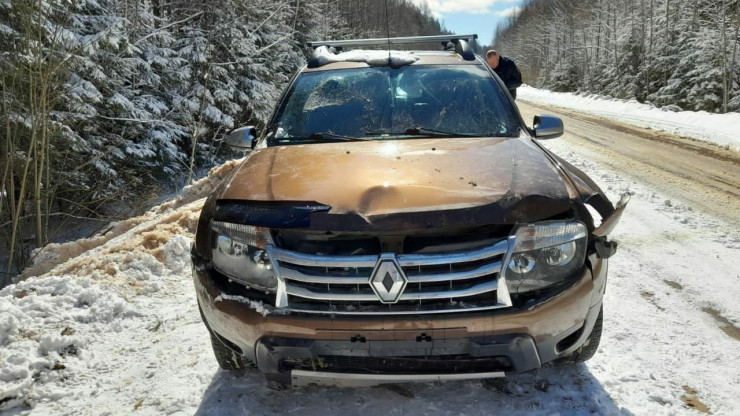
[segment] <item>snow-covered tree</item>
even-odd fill
[[[20,268],[29,249],[54,239],[49,230],[49,215],[104,215],[115,205],[130,210],[171,182],[180,183],[200,167],[212,166],[226,134],[236,126],[265,123],[283,88],[307,57],[306,40],[380,36],[386,35],[386,7],[392,35],[437,35],[444,29],[430,13],[407,0],[200,0],[40,0],[28,1],[0,0],[0,117],[3,121],[0,148],[0,224],[10,222],[8,241]],[[20,236],[29,229],[34,229],[32,243]]]
[[[523,69],[524,81],[555,89],[573,91],[580,89],[664,105],[677,105],[686,109],[717,112],[738,110],[740,106],[738,55],[740,24],[740,0],[528,0],[523,4],[521,12],[496,30],[493,46],[517,61]]]

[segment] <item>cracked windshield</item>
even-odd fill
[[[518,135],[519,126],[511,110],[504,105],[504,96],[485,69],[468,65],[444,66],[409,66],[398,69],[385,67],[370,69],[364,68],[306,73],[299,78],[278,111],[270,132],[272,145],[280,145],[321,141],[450,136],[493,137],[509,137]]]

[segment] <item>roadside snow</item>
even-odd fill
[[[612,237],[620,242],[619,251],[609,262],[609,278],[604,305],[604,334],[597,356],[587,364],[591,373],[617,403],[622,403],[635,414],[698,414],[687,409],[679,398],[697,398],[715,414],[727,415],[736,414],[740,408],[740,368],[736,363],[740,362],[740,304],[736,301],[740,295],[740,264],[736,260],[740,254],[740,228],[699,212],[632,179],[627,172],[614,172],[591,162],[593,158],[581,148],[574,149],[567,141],[544,141],[547,147],[585,172],[598,183],[614,202],[622,192],[633,192],[630,203]],[[698,392],[698,396],[685,393],[687,389]]]
[[[156,222],[157,216],[168,211],[173,211],[184,206],[207,196],[223,178],[230,174],[242,159],[229,161],[210,170],[208,175],[189,186],[185,187],[180,195],[150,210],[142,216],[131,218],[127,220],[114,223],[100,235],[60,244],[53,243],[34,251],[33,256],[33,264],[24,271],[19,279],[23,279],[44,274],[73,258],[89,251],[94,252],[98,248],[103,246],[110,241],[128,232],[141,224]],[[199,214],[200,206],[194,206],[195,214]],[[181,216],[182,212],[174,212],[175,217]],[[171,223],[180,218],[170,218]],[[150,239],[158,236],[150,234]]]
[[[211,362],[201,369],[195,361],[189,361],[186,369],[195,372],[184,379],[175,379],[170,371],[159,371],[170,363],[180,365],[171,355],[180,353],[180,358],[189,360],[195,344],[200,351],[209,348],[207,332],[200,321],[190,279],[190,244],[204,199],[213,189],[240,162],[236,160],[212,169],[207,177],[184,189],[182,194],[139,217],[116,223],[103,235],[62,244],[49,245],[35,255],[35,264],[26,271],[19,282],[0,290],[0,411],[11,409],[15,412],[42,414],[126,414],[142,405],[139,398],[152,394],[165,398],[173,395],[167,391],[171,387],[186,391],[193,402],[189,404],[179,393],[163,407],[153,404],[152,414],[175,413],[178,406],[198,406],[198,396],[204,387],[195,383],[201,372],[214,368]],[[152,344],[160,342],[160,333],[172,330],[154,349]],[[159,388],[151,386],[149,378],[163,385]],[[188,371],[171,368],[183,377]]]
[[[740,151],[740,137],[736,127],[740,125],[740,113],[714,114],[703,111],[672,111],[665,108],[661,109],[649,104],[642,104],[634,100],[624,100],[596,94],[560,93],[534,88],[528,85],[524,85],[518,89],[518,98],[527,101],[534,101],[560,107],[567,108],[616,120],[642,127],[648,127],[699,140],[713,143],[731,150]]]

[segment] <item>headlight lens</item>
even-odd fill
[[[554,247],[550,247],[543,249],[544,256],[547,263],[552,266],[565,266],[576,256],[576,245],[575,241],[573,241]]]
[[[211,227],[212,260],[215,268],[220,272],[237,281],[254,288],[273,292],[278,284],[268,256],[265,250],[267,245],[272,243],[269,229],[247,225],[213,221]]]
[[[506,268],[505,276],[509,292],[513,294],[520,294],[544,289],[567,281],[584,265],[587,241],[587,229],[582,223],[573,221],[550,221],[520,226],[515,233],[515,243],[510,261]]]

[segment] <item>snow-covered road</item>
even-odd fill
[[[0,290],[0,407],[4,414],[63,415],[145,414],[210,415],[274,414],[327,415],[372,414],[402,415],[419,414],[459,415],[588,414],[660,415],[691,414],[740,415],[740,286],[740,225],[706,214],[702,208],[690,205],[680,184],[654,183],[641,179],[646,173],[622,169],[597,157],[599,149],[579,144],[579,137],[567,133],[563,138],[546,142],[546,146],[587,172],[614,198],[628,190],[635,194],[614,236],[622,245],[610,264],[609,284],[605,300],[605,325],[600,352],[587,364],[572,368],[546,368],[536,372],[512,376],[503,383],[464,382],[353,389],[311,388],[288,391],[267,390],[258,373],[230,374],[219,371],[197,311],[189,269],[188,245],[203,195],[216,179],[206,180],[187,192],[184,198],[123,223],[96,240],[50,249],[43,260],[48,266],[60,262],[52,271]],[[738,190],[740,179],[736,176],[725,179]],[[566,125],[566,131],[594,127]],[[526,121],[532,117],[523,105]],[[217,173],[223,177],[229,166]]]

